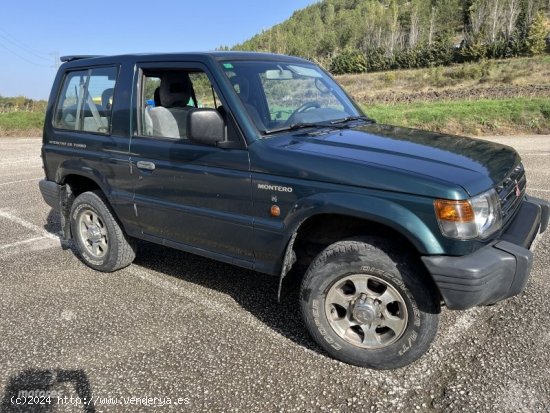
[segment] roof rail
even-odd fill
[[[100,55],[67,55],[69,56],[64,56],[60,57],[61,62],[69,62],[77,60],[84,59],[92,58],[103,57]]]

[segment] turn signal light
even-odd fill
[[[271,216],[275,217],[279,217],[281,213],[280,208],[280,207],[276,205],[272,205],[271,209],[270,210]]]
[[[455,201],[451,200],[435,200],[434,203],[436,214],[439,220],[458,222],[470,222],[475,220],[475,215],[470,201],[466,200]]]

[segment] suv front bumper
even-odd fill
[[[522,292],[527,282],[533,261],[533,255],[532,251],[538,235],[547,230],[550,212],[550,204],[543,200],[530,197],[526,197],[513,221],[499,239],[468,255],[459,257],[441,256],[430,256],[422,257],[423,261],[438,287],[447,308],[460,310],[480,305],[488,305],[516,295]]]

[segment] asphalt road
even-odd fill
[[[439,334],[428,354],[408,368],[386,372],[371,371],[346,365],[327,357],[305,333],[295,301],[288,299],[281,306],[275,301],[277,279],[143,242],[134,265],[113,274],[96,273],[81,263],[68,248],[63,249],[57,236],[59,222],[42,200],[36,184],[42,176],[39,139],[0,138],[0,412],[23,411],[230,411],[253,412],[283,411],[440,412],[550,412],[550,322],[550,230],[539,241],[532,276],[524,294],[496,305],[462,312],[443,311]],[[550,200],[550,136],[540,137],[495,138],[520,150],[528,173],[529,194]],[[32,390],[55,391],[64,401],[52,405],[18,406],[10,398]],[[87,400],[88,406],[76,405],[78,398]],[[151,398],[132,405],[132,398]],[[156,408],[142,405],[156,403]]]

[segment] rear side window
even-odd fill
[[[104,134],[110,134],[114,91],[118,72],[118,67],[103,67],[69,72],[66,74],[57,103],[54,115],[53,124],[56,128],[68,130],[83,131]]]

